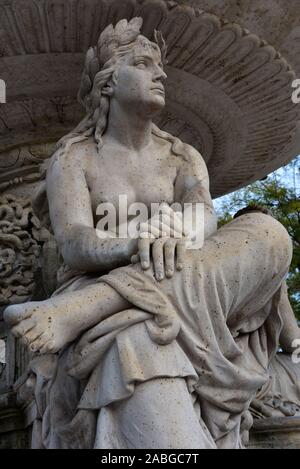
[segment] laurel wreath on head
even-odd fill
[[[86,56],[80,87],[78,94],[78,100],[87,110],[91,110],[91,94],[95,78],[99,71],[104,68],[109,66],[111,60],[120,49],[133,43],[141,33],[141,28],[144,20],[140,17],[135,17],[128,22],[126,19],[119,21],[115,27],[111,24],[104,29],[99,38],[97,45],[88,49]],[[167,47],[161,32],[154,30],[154,39],[161,52],[163,64],[167,64]]]

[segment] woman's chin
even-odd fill
[[[165,105],[165,100],[164,96],[156,96],[149,104],[148,110],[149,108],[149,114],[154,115],[158,114],[159,113],[164,109]]]

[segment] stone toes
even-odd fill
[[[56,353],[57,351],[55,347],[55,345],[54,341],[49,340],[40,350],[41,355],[42,354],[49,353]]]
[[[35,353],[36,353],[40,352],[41,348],[49,341],[47,334],[43,333],[40,337],[32,342],[30,346],[30,350]]]
[[[18,323],[17,319],[19,312],[19,306],[8,306],[4,311],[3,316],[4,320],[8,325],[12,326]]]
[[[16,305],[10,306],[4,310],[4,318],[5,322],[11,326],[11,327],[26,319],[30,317],[32,313],[32,311],[28,304],[25,305],[27,306],[21,305]]]
[[[38,339],[42,334],[42,332],[36,328],[33,329],[25,334],[25,336],[21,339],[24,344],[25,345],[27,346]]]
[[[34,319],[30,319],[30,318],[23,321],[17,325],[12,328],[12,332],[16,337],[25,339],[25,337],[24,337],[26,333],[36,326],[36,322]]]

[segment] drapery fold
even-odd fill
[[[284,228],[275,219],[260,213],[250,213],[223,227],[206,241],[202,249],[186,251],[184,268],[171,279],[156,282],[152,269],[143,273],[139,265],[119,268],[102,277],[83,275],[58,291],[71,292],[89,284],[106,283],[132,304],[132,308],[109,317],[86,332],[73,344],[62,351],[57,360],[57,371],[48,384],[47,404],[41,415],[44,431],[44,447],[68,447],[66,427],[80,415],[94,416],[111,405],[131,397],[140,383],[165,377],[185,379],[201,410],[202,420],[219,448],[241,448],[240,436],[243,419],[255,394],[267,381],[269,363],[276,351],[282,324],[278,308],[283,282],[288,271],[292,252],[290,240]],[[85,443],[89,447],[91,439]]]

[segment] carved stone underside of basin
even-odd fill
[[[300,139],[297,130],[300,107],[292,103],[292,81],[295,75],[282,56],[258,37],[242,29],[239,25],[227,22],[205,12],[172,2],[156,0],[0,0],[0,76],[7,82],[8,102],[0,107],[0,184],[24,175],[30,179],[32,168],[39,163],[38,147],[32,145],[55,141],[77,124],[83,112],[76,102],[76,94],[79,84],[84,54],[89,46],[95,44],[100,33],[106,25],[125,17],[142,16],[144,20],[143,33],[151,38],[155,29],[162,30],[168,46],[167,108],[157,122],[159,126],[196,147],[202,154],[207,162],[211,178],[211,188],[214,196],[219,196],[260,178],[291,160],[300,151]],[[30,165],[21,156],[20,147],[34,150]]]

